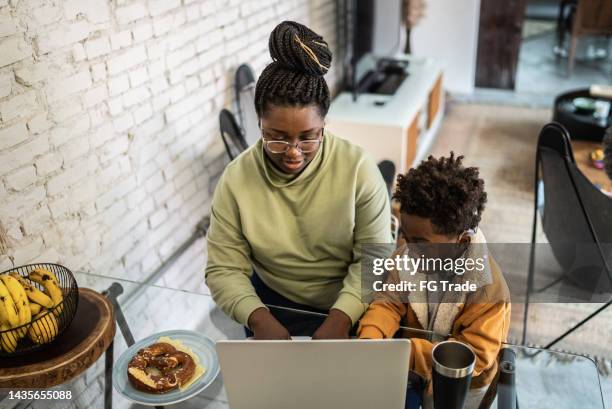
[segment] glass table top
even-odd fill
[[[511,349],[515,355],[516,390],[519,408],[556,409],[566,409],[582,408],[601,409],[605,408],[599,375],[596,364],[592,359],[580,355],[505,343],[503,347]],[[401,326],[396,336],[402,338],[421,338],[436,342],[444,341],[448,336],[417,328]],[[315,319],[321,324],[327,315],[323,314],[271,305],[266,306],[274,313],[278,311],[304,317],[310,320]],[[497,402],[493,401],[491,408],[497,408]]]
[[[123,288],[123,294],[118,297],[118,302],[136,341],[156,333],[168,330],[184,329],[197,331],[214,341],[226,339],[246,339],[244,327],[229,318],[218,308],[207,291],[194,292],[85,273],[75,273],[79,287],[86,287],[101,292],[108,289],[113,283],[119,283]],[[583,356],[515,345],[506,345],[516,353],[516,379],[518,402],[521,409],[531,408],[544,409],[548,408],[561,409],[565,408],[604,409],[603,398],[597,368],[593,360]],[[98,363],[68,384],[58,386],[53,389],[73,391],[74,401],[69,405],[65,402],[54,402],[49,408],[79,407],[103,408],[104,372],[104,356]],[[171,408],[229,408],[221,374],[213,384],[197,396],[175,405]],[[272,312],[281,311],[312,321],[324,320],[326,315],[305,311],[268,306]],[[436,342],[446,337],[419,329],[403,327],[400,336],[426,338]],[[114,341],[114,360],[128,347],[118,327]],[[144,406],[136,405],[114,392],[113,397],[113,408],[140,408]],[[0,397],[0,408],[7,400]],[[498,407],[494,402],[492,408]]]

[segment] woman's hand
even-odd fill
[[[312,337],[312,339],[348,339],[352,324],[350,317],[343,312],[337,309],[331,309],[329,315],[321,325],[315,332]]]
[[[261,307],[252,312],[248,320],[248,324],[253,333],[256,340],[289,340],[291,337],[287,329],[272,315],[268,309]]]

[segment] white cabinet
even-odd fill
[[[402,83],[394,95],[360,94],[358,99],[354,102],[352,92],[343,92],[334,99],[328,112],[326,129],[339,136],[365,148],[377,162],[387,159],[395,163],[397,172],[404,173],[415,163],[423,159],[429,151],[443,116],[444,100],[442,71],[437,63],[430,59],[419,59],[404,55],[398,58],[409,60],[408,71],[409,75]]]

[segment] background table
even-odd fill
[[[612,182],[603,169],[596,169],[591,163],[590,154],[596,149],[601,149],[602,147],[601,143],[588,141],[576,140],[571,140],[572,148],[576,164],[582,173],[594,184],[602,188],[608,192],[612,192]]]
[[[580,97],[591,98],[612,102],[612,99],[603,97],[595,97],[591,95],[589,89],[581,89],[561,94],[555,98],[553,112],[553,121],[561,123],[566,128],[573,139],[580,140],[586,140],[598,142],[602,140],[606,128],[612,125],[612,110],[605,121],[600,121],[590,114],[582,114],[576,111],[572,101],[576,98]]]
[[[76,278],[79,286],[92,288],[100,292],[106,290],[115,282],[120,283],[124,290],[118,301],[136,340],[143,338],[157,332],[175,329],[186,329],[198,331],[215,341],[222,339],[245,339],[244,328],[230,319],[218,309],[208,291],[198,293],[94,275],[77,273]],[[604,407],[597,369],[593,361],[581,356],[518,346],[510,346],[517,352],[517,390],[520,408],[555,409],[600,409]],[[23,408],[48,409],[81,408],[94,409],[103,408],[104,376],[104,360],[100,358],[99,362],[73,380],[53,388],[59,390],[71,390],[74,398],[71,402],[63,401],[19,402],[0,397],[0,407],[4,409]],[[170,407],[178,409],[225,409],[229,407],[221,375],[211,386],[194,398]],[[404,327],[403,337],[428,337],[435,341],[444,337],[426,331]],[[113,399],[113,408],[145,408],[133,404],[114,392]],[[114,338],[115,360],[127,347],[121,332],[117,331]],[[326,316],[292,309],[291,313],[309,320],[316,319],[323,320]],[[0,390],[5,395],[8,390]]]

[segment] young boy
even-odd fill
[[[413,328],[429,330],[469,345],[476,355],[475,366],[466,408],[477,408],[497,369],[497,358],[502,342],[506,339],[510,322],[510,305],[508,288],[498,266],[488,253],[485,238],[478,228],[486,200],[484,185],[477,168],[462,166],[462,156],[455,157],[452,151],[449,157],[435,158],[431,156],[405,175],[399,175],[394,198],[400,201],[401,219],[401,233],[406,243],[399,246],[395,256],[414,255],[413,248],[430,248],[429,253],[448,254],[450,249],[460,249],[454,253],[454,258],[469,258],[485,260],[481,271],[469,271],[433,272],[437,280],[445,276],[452,282],[461,283],[470,280],[477,288],[467,292],[433,290],[415,291],[406,294],[388,293],[379,293],[360,321],[358,332],[359,338],[392,338],[401,325]],[[411,338],[412,346],[410,367],[412,380],[415,373],[429,386],[431,380],[432,364],[431,353],[434,343],[427,339]],[[395,270],[388,273],[387,282],[398,282],[403,274]],[[424,395],[423,407],[427,408],[431,403],[431,386]],[[430,279],[419,272],[409,277]]]

